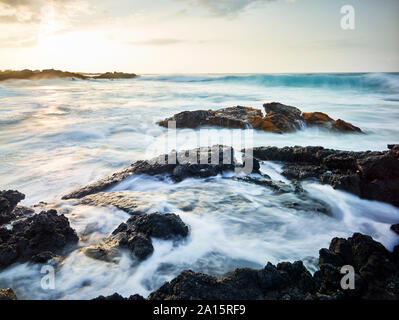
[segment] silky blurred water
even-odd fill
[[[399,142],[399,74],[310,74],[306,75],[145,75],[135,79],[121,80],[74,80],[11,81],[0,83],[0,189],[17,189],[26,195],[25,206],[42,201],[60,203],[60,208],[66,208],[72,225],[82,236],[88,225],[93,226],[90,237],[81,242],[81,246],[98,242],[129,216],[117,209],[73,206],[73,202],[60,202],[60,196],[128,165],[134,161],[157,155],[171,149],[167,142],[174,133],[157,126],[155,122],[183,110],[212,109],[241,105],[262,108],[263,103],[274,101],[296,106],[303,111],[321,111],[359,126],[366,134],[342,134],[306,128],[295,133],[281,135],[251,130],[252,139],[245,141],[251,146],[272,146],[315,145],[344,150],[385,150],[387,144]],[[299,201],[295,194],[277,195],[267,188],[233,180],[223,176],[207,179],[189,179],[177,184],[140,175],[114,188],[118,190],[130,190],[150,205],[149,211],[176,212],[190,227],[190,238],[178,244],[154,239],[155,254],[134,268],[130,257],[126,254],[117,265],[92,260],[77,251],[71,254],[57,273],[56,291],[40,290],[40,267],[26,264],[12,266],[0,273],[0,285],[12,286],[21,298],[91,298],[101,294],[111,294],[116,291],[125,295],[137,293],[146,295],[187,268],[213,274],[222,274],[231,269],[244,266],[260,268],[268,261],[275,263],[285,260],[305,259],[306,265],[314,271],[319,248],[327,246],[333,236],[346,237],[357,231],[372,235],[390,249],[399,239],[388,227],[399,220],[399,210],[389,205],[366,200],[311,182],[304,184],[313,200],[322,200],[331,207],[332,216],[327,216],[316,211],[287,208],[283,203]],[[176,134],[176,149],[184,149],[226,141],[239,149],[242,142],[238,138],[243,130],[219,129],[207,130],[177,129]],[[265,161],[261,169],[275,180],[285,180],[279,175],[281,164]]]

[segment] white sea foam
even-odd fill
[[[261,108],[264,102],[277,101],[297,106],[304,111],[320,111],[351,122],[365,130],[366,135],[345,135],[307,128],[298,132],[281,135],[256,131],[248,146],[269,146],[317,145],[344,150],[386,150],[386,144],[398,142],[399,94],[396,74],[357,74],[344,76],[250,75],[197,75],[145,76],[137,79],[116,81],[70,81],[66,80],[14,81],[0,84],[0,189],[17,189],[26,194],[24,204],[28,205],[43,201],[58,201],[61,195],[122,168],[139,159],[145,159],[171,150],[173,146],[166,146],[170,132],[154,123],[183,110],[214,109],[236,105],[246,105]],[[147,294],[175,276],[184,268],[219,275],[233,268],[244,266],[260,268],[267,262],[292,261],[306,258],[306,265],[314,271],[319,248],[328,246],[333,237],[347,237],[358,231],[371,235],[390,249],[399,239],[389,228],[399,215],[399,210],[387,204],[364,200],[352,195],[313,183],[303,185],[312,197],[304,204],[294,194],[276,194],[266,187],[232,180],[230,174],[204,179],[188,179],[178,183],[146,176],[132,177],[115,186],[112,190],[134,190],[137,196],[150,205],[147,210],[178,213],[190,228],[190,235],[185,241],[176,242],[153,239],[155,253],[139,265],[125,252],[117,265],[91,259],[76,251],[69,255],[56,274],[56,290],[48,291],[40,289],[40,266],[29,264],[13,265],[0,273],[0,286],[12,287],[20,298],[54,299],[91,298],[101,294],[108,295],[116,291],[126,296],[134,293]],[[72,203],[66,202],[58,209],[69,208],[68,217],[82,238],[80,246],[96,243],[105,237],[120,223],[128,218],[127,214],[114,208],[73,207]],[[176,149],[182,150],[223,141],[241,151],[242,141],[235,139],[242,130],[212,129],[205,133],[206,139],[198,139],[199,130],[178,129]],[[273,179],[289,183],[281,174],[281,164],[274,162],[263,162],[260,169]],[[308,208],[314,200],[326,202],[332,210],[332,217]],[[293,201],[305,205],[298,209],[286,205]]]

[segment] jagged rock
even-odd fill
[[[336,120],[333,119],[326,114],[321,112],[309,112],[307,113],[302,113],[302,118],[306,125],[310,127],[312,126],[321,127],[332,130],[343,132],[361,132],[361,129],[351,124],[340,119]]]
[[[258,300],[263,299],[272,300],[281,299],[288,296],[292,299],[304,299],[304,293],[314,292],[315,288],[315,283],[311,275],[303,265],[301,260],[291,264],[287,262],[278,264],[277,267],[269,263],[263,270],[255,270],[247,268],[240,268],[228,273],[224,276],[219,278],[187,270],[183,271],[178,277],[167,283],[149,295],[148,300]]]
[[[78,238],[75,231],[70,227],[68,219],[63,215],[58,215],[54,209],[48,211],[44,211],[20,221],[15,222],[11,230],[0,228],[0,268],[6,267],[17,261],[27,261],[38,254],[48,251],[55,253],[59,252],[69,244],[73,244],[77,242]]]
[[[330,249],[320,249],[319,270],[312,276],[306,269],[301,261],[291,263],[287,262],[279,263],[277,267],[269,263],[261,270],[256,270],[245,268],[236,269],[219,278],[186,270],[169,282],[165,284],[149,295],[148,300],[189,300],[193,299],[226,300],[261,299],[296,300],[330,300],[353,299],[399,299],[399,265],[392,262],[393,258],[381,244],[375,241],[371,237],[356,233],[351,237],[347,239],[334,238],[331,242]],[[346,290],[341,287],[342,274],[341,267],[349,262],[354,263],[355,272],[355,288]],[[364,274],[364,269],[368,269],[369,275]]]
[[[103,191],[116,184],[133,175],[139,174],[156,175],[165,174],[178,181],[182,180],[189,177],[205,177],[214,176],[225,171],[235,170],[235,161],[233,148],[219,145],[214,146],[198,148],[179,152],[172,152],[168,154],[159,156],[150,160],[141,160],[134,163],[129,167],[121,171],[115,173],[110,176],[63,196],[64,200],[68,199],[81,198],[85,196]]]
[[[177,128],[196,128],[202,126],[215,126],[233,128],[242,128],[240,129],[252,128],[270,132],[279,133],[290,132],[298,130],[306,125],[311,126],[316,126],[335,131],[346,132],[361,132],[361,129],[340,119],[336,120],[321,112],[303,113],[298,108],[275,102],[263,104],[266,114],[264,117],[261,110],[253,108],[240,106],[233,107],[216,110],[207,110],[185,111],[179,113],[169,118],[159,121],[158,125],[168,127],[170,121],[174,121]]]
[[[99,296],[91,300],[106,301],[120,301],[125,300],[138,301],[142,301],[146,299],[140,295],[136,294],[129,296],[131,297],[125,298],[117,293],[115,293],[109,296]]]
[[[134,192],[127,190],[121,191],[101,192],[85,196],[84,198],[80,199],[79,204],[94,206],[113,206],[128,213],[132,215],[137,214],[141,214],[142,212],[140,209],[144,206],[149,206],[149,203],[145,203],[136,196]]]
[[[17,300],[17,296],[15,294],[12,289],[8,288],[6,289],[0,289],[0,301],[3,300]]]
[[[184,111],[164,120],[158,122],[159,126],[168,127],[168,122],[173,120],[176,124],[176,128],[196,128],[200,126],[217,126],[233,128],[239,128],[243,129],[252,127],[251,117],[262,117],[262,113],[260,110],[241,106],[236,106],[238,107],[227,108],[216,110],[217,111],[209,110]]]
[[[140,260],[144,260],[152,253],[154,249],[152,245],[151,237],[167,240],[182,238],[188,235],[189,230],[180,217],[172,213],[161,214],[159,213],[153,213],[151,214],[134,215],[125,223],[120,224],[104,242],[98,246],[87,247],[82,251],[89,257],[110,262],[114,261],[118,256],[118,249],[121,248],[127,249]]]
[[[25,195],[15,190],[6,190],[8,191],[2,190],[4,191],[0,191],[0,225],[7,223],[16,218],[16,214],[14,213],[13,212],[19,202],[25,199]]]
[[[329,184],[335,188],[350,192],[362,198],[387,202],[399,207],[399,145],[391,145],[390,150],[382,152],[374,152],[370,151],[360,152],[334,150],[321,147],[299,147],[301,146],[279,148],[275,147],[258,147],[251,150],[254,157],[260,160],[268,160],[284,162],[282,175],[293,180],[302,180],[310,178],[317,178],[321,183]]]

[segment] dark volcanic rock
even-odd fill
[[[266,114],[264,117],[261,110],[248,107],[239,106],[214,110],[207,110],[185,111],[165,119],[158,122],[159,126],[168,127],[170,121],[174,121],[177,128],[196,128],[202,126],[215,126],[233,128],[242,128],[240,129],[252,128],[270,132],[278,133],[291,132],[301,129],[304,125],[321,127],[328,130],[344,132],[361,132],[361,129],[340,119],[336,120],[321,112],[303,113],[298,108],[275,102],[263,104]]]
[[[59,252],[69,244],[73,244],[77,242],[78,238],[74,230],[70,227],[68,219],[63,215],[58,215],[55,210],[48,210],[32,216],[20,221],[15,222],[11,230],[0,228],[0,268],[6,267],[11,264],[17,261],[28,261],[33,257],[43,252],[48,251],[55,253]]]
[[[91,300],[104,301],[119,301],[126,300],[137,301],[141,301],[146,300],[140,295],[136,294],[131,296],[127,298],[125,298],[117,293],[115,293],[109,296],[99,296]]]
[[[15,294],[12,289],[8,288],[6,289],[0,289],[0,301],[3,300],[17,300],[17,298]]]
[[[239,128],[243,129],[252,127],[251,121],[251,117],[262,117],[262,113],[260,110],[241,106],[221,109],[215,111],[211,110],[184,111],[164,120],[158,122],[159,126],[168,127],[168,121],[174,121],[176,125],[176,128],[196,128],[200,126],[216,126],[234,128]]]
[[[221,300],[273,299],[312,300],[371,299],[399,299],[399,264],[394,262],[394,257],[379,243],[374,241],[371,237],[356,233],[352,237],[345,239],[334,238],[331,242],[330,249],[320,249],[319,269],[312,277],[301,261],[291,263],[287,262],[279,263],[277,267],[269,263],[261,270],[242,268],[234,270],[219,278],[187,270],[149,295],[148,300]],[[344,290],[341,286],[341,281],[344,275],[340,270],[343,265],[352,263],[355,271],[355,288]]]
[[[25,195],[19,192],[14,190],[9,190],[7,191],[3,190],[5,191],[0,191],[0,225],[7,223],[16,218],[16,214],[14,213],[13,212],[19,202],[23,200],[25,197]]]
[[[315,282],[310,274],[303,265],[301,261],[293,263],[286,262],[277,265],[277,267],[269,263],[263,270],[255,270],[247,268],[240,268],[228,273],[224,276],[219,278],[187,270],[183,271],[178,277],[165,284],[157,290],[150,294],[148,300],[259,300],[263,299],[276,300],[285,298],[301,300],[305,298],[305,294],[314,292],[315,288]]]
[[[154,251],[152,244],[151,237],[169,240],[182,238],[188,235],[189,229],[177,215],[170,213],[163,214],[158,213],[135,215],[129,218],[127,222],[121,224],[113,231],[111,236],[106,239],[102,245],[86,248],[82,251],[91,258],[112,262],[118,255],[118,248],[123,248],[127,249],[135,255],[140,261],[145,259]]]
[[[369,151],[361,152],[344,151],[328,149],[321,147],[298,147],[300,146],[279,148],[275,147],[257,147],[252,150],[254,157],[260,160],[270,160],[283,162],[285,163],[282,174],[289,179],[300,180],[311,178],[317,178],[321,183],[329,184],[335,188],[350,192],[362,198],[387,202],[399,207],[399,145],[390,145],[390,150],[382,152],[373,152]]]
[[[85,196],[103,191],[112,186],[133,175],[139,174],[156,175],[165,174],[178,181],[182,180],[189,177],[205,177],[214,176],[225,171],[235,170],[234,150],[230,147],[216,145],[212,147],[205,147],[179,152],[173,152],[169,154],[159,156],[150,160],[141,160],[134,163],[129,167],[112,175],[80,189],[72,192],[64,196],[63,199],[68,199],[81,198]]]

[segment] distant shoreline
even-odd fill
[[[13,80],[36,80],[47,79],[60,78],[87,79],[125,79],[134,78],[138,76],[137,74],[131,73],[116,72],[96,73],[81,73],[64,71],[52,69],[34,70],[25,69],[23,70],[10,70],[0,71],[0,81]]]

